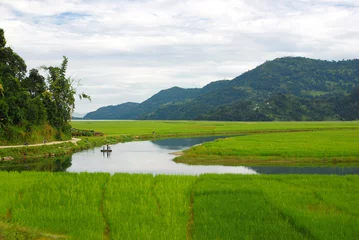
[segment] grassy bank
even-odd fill
[[[0,193],[2,197],[0,201],[0,239],[60,239],[64,238],[83,239],[355,239],[359,232],[359,209],[357,205],[359,176],[320,176],[312,175],[270,176],[212,175],[190,176],[180,176],[116,174],[112,176],[108,174],[38,173],[30,172],[18,173],[12,172],[8,173],[0,172]]]
[[[354,163],[359,161],[359,129],[351,129],[349,130],[326,130],[320,131],[298,132],[275,133],[267,134],[253,134],[228,138],[224,139],[220,139],[197,146],[195,146],[188,150],[184,151],[182,156],[176,158],[175,161],[190,164],[214,165],[218,164],[223,165],[231,165],[276,164],[288,165],[295,164],[327,164]]]

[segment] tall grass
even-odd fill
[[[305,239],[306,237],[301,233],[295,230],[281,215],[279,211],[266,201],[261,190],[256,184],[255,180],[247,177],[229,175],[225,176],[206,175],[200,177],[199,183],[196,187],[195,191],[194,206],[194,216],[195,222],[193,239]]]
[[[190,190],[196,177],[186,176],[181,177],[175,176],[162,176],[142,175],[116,174],[112,176],[106,189],[105,202],[105,215],[109,222],[110,234],[111,239],[186,239],[186,226],[189,218],[188,211],[190,203]]]
[[[181,176],[116,174],[112,176],[108,174],[38,173],[8,173],[0,172],[0,239],[59,239],[68,237],[74,239],[344,239],[356,239],[359,234],[359,208],[357,202],[359,195],[359,176],[286,175],[265,176],[257,175],[250,176],[236,175],[218,175],[212,174],[196,176]]]
[[[283,215],[287,217],[298,230],[303,232],[308,238],[315,239],[353,239],[354,236],[359,236],[359,219],[356,213],[357,207],[353,203],[357,198],[359,190],[356,184],[347,184],[347,179],[343,177],[334,176],[336,177],[326,177],[325,179],[318,177],[310,177],[298,178],[284,177],[277,180],[273,179],[263,179],[260,183],[265,194],[273,205],[280,210]],[[348,190],[353,193],[350,197]],[[350,210],[353,206],[355,210]]]
[[[14,206],[12,214],[12,221],[21,225],[55,233],[69,235],[77,239],[101,239],[105,228],[105,224],[100,209],[103,188],[105,183],[109,177],[109,174],[93,174],[83,173],[79,174],[59,173],[57,174],[49,173],[38,174],[39,182],[26,189],[23,194],[22,199]]]
[[[35,184],[38,180],[38,173],[28,172],[21,173],[15,172],[11,173],[5,172],[0,172],[0,221],[11,221],[12,216],[13,206],[19,201],[20,201],[25,190]]]

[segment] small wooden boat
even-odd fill
[[[112,150],[109,145],[107,145],[106,149],[104,145],[103,147],[104,148],[99,151],[103,152],[112,152]]]

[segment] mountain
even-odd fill
[[[114,106],[110,106],[102,107],[93,112],[87,113],[84,117],[84,119],[133,119],[137,117],[137,112],[136,110],[139,105],[139,103],[129,102],[121,104]]]
[[[83,118],[86,114],[74,112],[72,115],[73,118]]]
[[[350,101],[342,104],[351,109],[357,106],[352,104],[352,100],[346,98],[359,83],[359,60],[327,61],[298,57],[285,57],[266,62],[250,71],[246,72],[232,80],[215,81],[201,88],[187,89],[176,87],[161,91],[139,105],[135,110],[137,114],[133,119],[178,119],[237,120],[314,120],[351,119],[346,109],[347,116],[339,113],[340,109],[334,107],[336,101]],[[121,115],[110,115],[119,119]],[[280,104],[285,101],[286,105]]]

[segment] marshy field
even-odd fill
[[[221,239],[357,239],[359,235],[359,209],[358,204],[359,192],[359,175],[262,175],[206,174],[191,176],[154,174],[41,172],[29,171],[16,172],[0,171],[0,239]],[[230,137],[194,146],[184,151],[174,161],[195,165],[225,165],[238,166],[255,164],[319,166],[344,165],[359,166],[359,122],[263,122],[265,123],[166,121],[73,121],[72,126],[77,129],[95,130],[106,135],[98,137],[82,137],[78,144],[68,143],[51,146],[42,146],[41,152],[65,149],[69,150],[81,147],[89,147],[93,143],[99,144],[111,141],[137,141],[145,139],[159,139],[198,136],[225,135]],[[8,154],[15,150],[6,149]]]

